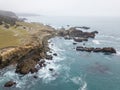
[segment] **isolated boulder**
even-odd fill
[[[102,52],[109,53],[116,53],[116,50],[114,48],[110,47],[104,47],[102,50]]]
[[[11,86],[16,85],[16,82],[12,81],[9,81],[5,83],[4,87],[13,87]]]

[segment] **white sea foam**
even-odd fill
[[[119,41],[120,39],[117,35],[117,38],[116,36],[106,35],[99,35],[99,37],[102,37],[112,39]]]
[[[84,80],[82,87],[81,86],[80,90],[87,90],[87,84]]]
[[[57,65],[53,62],[52,62],[50,63],[49,60],[47,63],[46,61],[47,64],[49,61],[49,63],[51,64],[48,64],[46,65],[48,66],[44,67],[38,71],[37,76],[43,80],[43,83],[49,83],[51,81],[56,79],[59,74],[58,72],[60,68],[60,65]],[[55,70],[53,72],[49,71],[49,68],[53,68]]]
[[[71,78],[71,81],[75,84],[81,86],[77,89],[80,90],[87,90],[87,83],[80,77],[79,76]]]
[[[99,44],[101,43],[97,40],[96,40],[91,41],[95,44]]]
[[[118,50],[116,55],[119,56],[120,56],[120,50],[119,52]]]
[[[72,82],[78,85],[81,83],[81,77],[75,77],[71,78]]]
[[[13,71],[6,71],[8,72],[4,73],[3,78],[5,81],[13,80],[17,83],[16,86],[16,87],[21,88],[23,88],[25,86],[26,82],[27,81],[26,76],[25,76],[21,78],[18,76],[21,76],[16,73],[15,74],[15,70],[11,70]]]
[[[59,48],[53,45],[54,46],[50,45],[49,46],[52,50],[56,52],[59,51],[66,51],[64,50]]]
[[[15,73],[15,68],[13,71],[13,69],[9,71],[7,71],[7,72],[3,74],[2,80],[1,80],[0,81],[0,82],[3,81],[1,82],[6,81],[13,80],[17,83],[16,86],[18,88],[23,88],[23,89],[28,87],[29,88],[31,84],[28,85],[28,84],[30,81],[31,77],[35,76],[34,75],[38,76],[39,79],[36,80],[38,80],[41,79],[43,83],[48,83],[54,80],[56,80],[60,73],[60,71],[64,69],[66,71],[70,69],[66,67],[65,67],[60,64],[57,63],[61,61],[61,60],[65,60],[65,57],[61,55],[61,52],[65,51],[59,48],[54,45],[52,45],[54,46],[50,45],[50,49],[51,47],[53,51],[52,51],[53,53],[50,54],[53,54],[55,52],[55,54],[56,52],[58,56],[56,57],[57,56],[53,56],[53,60],[46,60],[46,62],[44,62],[48,65],[45,67],[41,68],[38,72],[34,74],[30,74],[30,73],[24,76],[20,76],[20,75]],[[34,81],[33,79],[31,83],[35,83],[35,79]],[[54,70],[52,71],[48,70],[51,68]],[[0,76],[0,80],[1,78]]]

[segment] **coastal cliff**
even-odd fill
[[[3,20],[3,16],[4,15],[0,15],[1,16],[1,20],[2,24],[0,26],[0,33],[5,35],[0,36],[1,37],[0,42],[1,40],[0,51],[0,69],[1,69],[9,65],[13,65],[11,64],[17,65],[16,68],[16,72],[21,74],[25,74],[29,73],[31,69],[33,69],[38,62],[39,61],[44,58],[46,58],[46,53],[48,49],[47,42],[51,37],[54,37],[55,33],[55,29],[50,26],[41,24],[39,23],[29,23],[22,21],[16,20],[14,26],[13,24],[12,26],[4,21],[9,20],[5,18]],[[5,17],[9,18],[9,19],[13,19],[13,17],[4,16]],[[6,23],[8,26],[8,28],[5,27]],[[20,68],[18,67],[21,66]],[[26,62],[27,60],[27,64]]]
[[[47,52],[50,50],[48,46],[48,40],[53,37],[58,36],[58,37],[62,37],[69,40],[72,39],[74,40],[74,44],[82,42],[87,42],[90,38],[94,39],[96,35],[97,33],[98,35],[98,31],[86,32],[85,32],[77,28],[82,28],[89,29],[89,27],[70,27],[69,29],[65,30],[64,28],[57,30],[54,28],[48,25],[46,25],[39,23],[33,23],[35,22],[30,23],[19,20],[14,13],[10,13],[12,14],[9,16],[5,16],[7,15],[0,14],[0,55],[0,69],[6,68],[6,67],[10,65],[14,65],[16,70],[15,71],[15,72],[20,74],[25,75],[29,73],[33,73],[38,72],[39,69],[46,66],[45,62],[46,58],[48,60],[52,60],[52,56],[51,55],[47,55]],[[116,51],[114,48],[110,47],[105,47],[99,48],[89,47],[77,46],[76,49],[78,51],[94,52],[111,53],[116,53]],[[17,83],[10,81],[9,82],[5,84],[5,88],[13,85]],[[57,56],[56,52],[52,55]],[[52,67],[48,70],[53,71]],[[36,65],[39,65],[39,68],[36,68]],[[5,12],[4,14],[6,14]]]

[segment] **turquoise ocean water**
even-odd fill
[[[62,26],[66,27],[66,25],[77,26],[87,26],[92,28],[88,31],[92,31],[96,30],[100,32],[99,33],[96,37],[95,39],[91,39],[87,42],[79,43],[77,45],[73,45],[74,40],[64,40],[63,38],[57,37],[53,38],[49,40],[51,42],[49,46],[50,47],[52,52],[58,54],[57,58],[54,56],[52,61],[46,61],[47,65],[44,69],[43,67],[36,75],[39,77],[36,79],[34,79],[32,74],[29,74],[25,76],[22,76],[14,73],[15,69],[11,66],[7,68],[2,71],[0,71],[0,86],[1,84],[0,90],[120,90],[120,18],[116,17],[59,17],[41,16],[31,17],[33,16],[29,17],[25,17],[31,22],[40,22],[46,24],[51,25],[56,28],[62,27]],[[76,46],[83,45],[83,43],[87,46],[102,47],[109,47],[107,46],[113,47],[117,50],[117,54],[107,55],[102,54],[104,53],[95,53],[81,52],[77,52],[75,49]],[[15,80],[17,83],[16,87],[6,88],[3,87],[4,83],[9,80]],[[54,70],[53,72],[49,71],[49,68],[53,68]]]

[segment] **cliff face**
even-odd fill
[[[0,69],[4,68],[9,65],[13,64],[17,65],[16,68],[16,72],[22,74],[27,74],[27,73],[36,71],[35,66],[40,60],[46,58],[46,53],[48,49],[47,44],[47,40],[55,35],[55,29],[50,26],[41,24],[39,23],[29,23],[22,21],[17,20],[16,15],[14,13],[1,11],[0,18],[0,22],[3,24],[0,24],[0,33],[5,35],[0,36],[0,56]],[[40,63],[40,66],[44,66],[42,61],[42,63]],[[18,43],[13,43],[15,42],[20,42]],[[13,38],[11,41],[10,38]],[[6,26],[7,24],[7,28]],[[6,41],[7,39],[7,43]],[[2,47],[1,45],[2,43]]]

